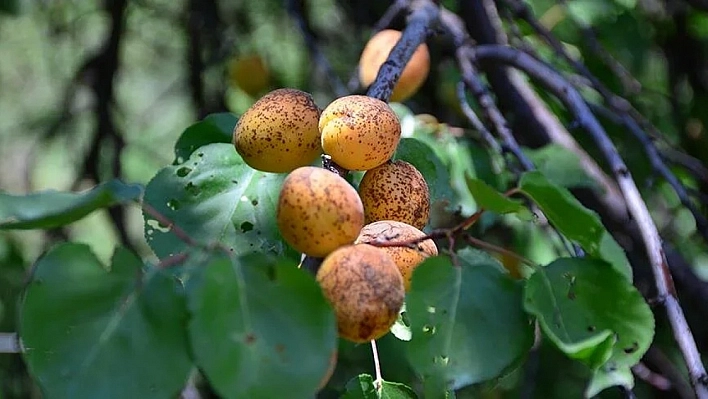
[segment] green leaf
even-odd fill
[[[470,192],[473,196],[479,207],[499,214],[516,213],[522,218],[527,220],[532,218],[530,211],[525,207],[521,201],[509,198],[500,193],[490,186],[481,180],[465,176],[467,185]]]
[[[282,240],[275,221],[277,202],[284,175],[259,172],[246,165],[231,144],[217,143],[202,147],[192,155],[188,161],[180,165],[172,165],[161,170],[147,185],[144,201],[180,228],[196,241],[205,244],[219,242],[232,249],[237,255],[249,252],[267,252],[281,255],[287,253],[294,257],[298,256]],[[162,226],[146,212],[145,217],[145,238],[159,258],[163,258],[187,249],[187,245],[166,226]]]
[[[603,390],[615,386],[623,386],[629,389],[634,388],[634,380],[631,368],[627,366],[615,367],[605,365],[596,370],[595,370],[591,379],[584,393],[585,398],[592,398],[598,395]]]
[[[312,276],[289,261],[275,260],[259,253],[232,261],[227,258],[218,258],[205,265],[188,283],[189,308],[193,316],[189,324],[190,339],[197,364],[218,393],[226,398],[311,398],[329,366],[330,359],[337,346],[337,332],[334,314]]]
[[[630,367],[637,363],[646,351],[653,339],[654,323],[652,312],[636,288],[614,268],[604,261],[586,258],[561,258],[538,270],[527,282],[524,294],[524,305],[526,310],[537,318],[542,330],[557,347],[571,358],[577,359],[594,369],[606,364],[610,368]]]
[[[404,303],[395,322],[391,327],[390,332],[397,338],[402,341],[410,341],[412,335]]]
[[[446,168],[428,145],[417,139],[404,137],[400,141],[395,154],[394,158],[408,162],[416,167],[424,177],[429,187],[430,192],[431,204],[438,201],[450,203],[454,202],[455,196],[450,186],[450,177]]]
[[[175,164],[182,163],[190,157],[194,151],[203,146],[214,143],[232,143],[232,138],[233,130],[238,120],[236,116],[230,113],[218,113],[209,115],[203,120],[188,127],[180,136],[175,145]]]
[[[536,149],[524,149],[524,151],[534,163],[539,171],[552,183],[559,186],[569,188],[579,187],[596,188],[598,184],[587,175],[577,155],[565,147],[558,144],[550,144]]]
[[[346,385],[346,391],[341,398],[344,399],[417,399],[417,396],[411,388],[403,384],[385,381],[381,381],[381,391],[377,392],[374,384],[374,380],[372,376],[367,374],[362,374],[349,381]]]
[[[108,182],[100,184],[89,190],[81,193],[61,192],[52,190],[33,193],[26,195],[15,195],[0,193],[0,229],[47,229],[66,225],[81,219],[96,210],[139,199],[142,194],[142,186],[134,184],[126,184],[117,180],[113,180]]]
[[[133,253],[121,248],[115,251],[109,271],[104,267],[86,245],[67,243],[55,247],[37,261],[20,310],[20,336],[26,349],[23,355],[35,379],[41,386],[46,398],[174,398],[184,386],[192,366],[188,351],[185,326],[187,321],[186,305],[178,282],[160,271],[146,275],[141,272],[143,264]]]
[[[596,213],[586,208],[566,189],[552,183],[538,171],[523,173],[519,183],[520,190],[535,202],[554,226],[566,237],[570,240],[576,242],[591,256],[605,260],[609,262],[630,281],[632,280],[632,270],[625,253],[604,227]]]
[[[412,335],[409,348],[410,364],[424,377],[426,397],[442,397],[447,389],[456,389],[500,376],[519,361],[530,349],[533,339],[533,328],[522,308],[522,288],[520,283],[511,279],[503,270],[501,265],[488,256],[481,256],[477,250],[466,249],[459,252],[457,258],[460,266],[454,266],[450,258],[443,256],[429,258],[414,270],[412,288],[407,297],[407,313],[410,320]]]

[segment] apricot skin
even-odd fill
[[[429,257],[438,255],[438,248],[432,240],[428,239],[417,244],[412,248],[403,246],[397,247],[381,247],[394,261],[403,277],[406,292],[410,290],[411,280],[414,269],[423,261]],[[389,221],[378,221],[367,225],[363,228],[354,244],[377,242],[401,242],[423,237],[427,234],[408,224],[400,222],[387,220]]]
[[[298,167],[311,164],[321,152],[318,124],[320,111],[310,94],[294,89],[277,89],[265,95],[255,103],[242,115],[233,131],[233,142],[237,151],[248,165],[260,171],[278,173],[287,173]]]
[[[355,189],[343,178],[325,169],[307,166],[296,169],[287,176],[282,185],[277,208],[277,225],[285,241],[298,251],[313,257],[323,257],[341,246],[350,244],[355,240],[364,224],[363,206]]]
[[[361,171],[370,169],[380,165],[392,157],[399,142],[401,133],[401,126],[397,116],[385,102],[374,98],[360,95],[350,95],[335,100],[324,109],[319,120],[319,127],[321,134],[321,143],[324,153],[330,155],[334,162],[346,169]]]
[[[334,308],[337,319],[339,333],[341,337],[356,343],[362,343],[377,339],[386,334],[397,318],[405,297],[405,291],[402,277],[395,264],[384,250],[368,245],[348,245],[335,250],[323,262],[316,276],[325,296]]]
[[[361,181],[358,190],[364,206],[366,224],[381,220],[392,220],[407,223],[419,229],[423,229],[429,221],[430,209],[430,198],[428,186],[422,174],[411,164],[401,160],[388,162],[366,172]]]
[[[361,54],[359,65],[359,74],[361,83],[365,88],[373,83],[381,67],[389,55],[391,51],[402,35],[400,31],[388,29],[379,32],[370,38]],[[390,100],[392,102],[400,102],[405,100],[414,95],[424,82],[428,75],[430,66],[430,61],[429,52],[426,44],[422,43],[416,50],[408,63],[404,69],[398,81],[394,87]]]

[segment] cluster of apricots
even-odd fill
[[[354,342],[361,343],[376,339],[388,332],[398,316],[415,267],[428,257],[439,253],[435,243],[429,239],[412,246],[379,247],[378,243],[412,240],[426,236],[422,231],[429,221],[430,202],[428,186],[422,174],[410,163],[392,159],[400,140],[401,130],[399,119],[386,102],[362,95],[350,95],[336,99],[321,111],[309,93],[287,88],[275,90],[263,96],[243,114],[233,132],[233,144],[246,164],[257,170],[273,173],[287,173],[282,185],[277,206],[277,225],[283,238],[291,247],[308,256],[323,259],[316,278],[335,312],[340,336]],[[384,31],[386,51],[369,43],[363,53],[360,70],[363,80],[374,76],[401,32]],[[321,154],[325,154],[337,165],[350,171],[366,171],[357,189],[337,173],[313,165]],[[399,81],[393,92],[401,99],[415,92],[427,75],[428,63],[427,49],[423,50],[424,70],[416,72],[420,77]]]

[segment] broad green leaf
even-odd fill
[[[634,380],[632,372],[629,366],[614,367],[613,365],[606,364],[595,370],[591,379],[584,393],[585,398],[592,398],[598,395],[603,390],[615,386],[623,386],[629,389],[634,388]]]
[[[443,397],[446,390],[459,388],[497,377],[512,367],[528,352],[533,340],[533,328],[522,308],[522,285],[504,273],[502,266],[487,256],[479,256],[479,251],[464,249],[457,254],[458,266],[453,265],[451,259],[445,256],[429,258],[416,268],[413,275],[412,288],[407,297],[407,312],[413,334],[409,346],[409,357],[411,364],[424,378],[426,397]]]
[[[578,359],[594,369],[606,365],[612,368],[630,367],[637,363],[649,347],[654,335],[654,319],[651,311],[639,292],[628,280],[609,264],[601,260],[585,258],[561,258],[540,269],[526,283],[524,295],[525,310],[537,318],[543,332],[558,348],[571,358]]]
[[[286,253],[296,256],[281,239],[275,220],[277,202],[284,175],[259,172],[246,165],[231,144],[218,143],[205,146],[194,152],[188,161],[182,164],[169,166],[161,170],[147,185],[144,201],[179,227],[194,240],[204,244],[219,242],[232,249],[237,255],[249,252],[268,252],[280,255]],[[187,245],[166,226],[162,226],[145,212],[145,238],[158,257],[162,258],[187,249]]]
[[[509,198],[500,193],[483,181],[466,176],[466,181],[468,189],[473,196],[479,207],[499,214],[515,213],[524,219],[531,219],[531,212],[525,207],[521,201]]]
[[[597,184],[587,175],[576,154],[561,145],[555,144],[550,144],[537,149],[525,149],[524,151],[534,163],[539,171],[552,183],[565,188],[581,187],[596,188]]]
[[[70,192],[48,191],[37,192],[25,195],[15,195],[0,193],[0,229],[47,229],[66,225],[81,219],[96,210],[139,199],[142,194],[142,186],[134,184],[125,184],[115,179],[98,185],[88,191],[77,193]]]
[[[417,399],[417,396],[411,388],[403,384],[386,381],[381,381],[381,391],[377,392],[375,386],[373,376],[366,374],[362,374],[349,381],[346,385],[346,391],[341,398],[344,399]]]
[[[214,143],[232,143],[232,138],[233,130],[238,120],[236,116],[230,113],[209,114],[205,119],[190,126],[180,136],[175,145],[175,164],[182,163],[190,157],[195,150],[203,146]]]
[[[599,217],[595,212],[586,208],[566,189],[552,183],[538,171],[523,173],[519,183],[520,190],[535,202],[554,226],[566,237],[572,241],[576,242],[591,256],[603,259],[609,262],[630,281],[632,280],[632,270],[625,253],[603,226]]]
[[[216,391],[224,398],[312,398],[329,365],[331,357],[337,346],[337,332],[334,314],[313,277],[289,261],[275,260],[261,254],[254,254],[235,261],[219,257],[203,267],[188,283],[189,308],[192,316],[189,326],[190,341],[197,364]]]
[[[435,153],[428,145],[417,139],[413,138],[402,138],[399,143],[394,158],[408,162],[416,167],[424,177],[429,187],[430,192],[431,204],[437,201],[443,201],[449,203],[454,203],[454,193],[450,186],[450,177],[447,170]]]
[[[67,243],[55,247],[37,261],[20,310],[20,336],[26,349],[24,357],[46,398],[174,398],[184,386],[192,365],[188,351],[186,330],[187,312],[182,290],[177,281],[160,271],[142,275],[142,263],[133,253],[121,248],[115,251],[109,271],[104,267],[86,245]]]

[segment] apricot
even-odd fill
[[[385,250],[369,245],[347,245],[336,250],[326,257],[317,273],[316,278],[321,287],[326,298],[333,306],[337,320],[339,334],[342,338],[358,343],[362,343],[377,339],[387,333],[397,318],[404,301],[405,293],[403,279],[394,262]]]
[[[399,142],[401,133],[401,127],[399,119],[387,103],[371,97],[360,95],[350,95],[338,99],[329,104],[323,111],[319,120],[319,129],[321,133],[321,143],[324,153],[330,155],[335,163],[349,170],[363,171],[376,167],[391,158]]]
[[[281,173],[289,172],[298,167],[311,164],[321,153],[318,125],[320,111],[310,94],[294,89],[276,89],[261,98],[242,115],[234,129],[233,142],[237,151],[248,165],[255,169],[266,172]]]
[[[266,89],[269,85],[270,81],[270,73],[263,59],[257,54],[252,54],[232,59],[228,65],[228,71],[229,81],[231,85],[239,88],[252,97],[256,96]]]
[[[424,260],[429,257],[438,255],[438,249],[435,243],[430,238],[419,243],[415,244],[414,248],[406,246],[388,247],[379,247],[386,252],[393,260],[398,268],[403,278],[406,292],[410,290],[411,279],[414,269]],[[396,221],[386,220],[368,224],[363,228],[354,244],[378,242],[401,242],[421,238],[427,235],[418,229],[408,224]]]
[[[342,177],[325,169],[308,166],[295,169],[285,179],[281,188],[276,213],[277,224],[283,239],[297,251],[313,257],[323,257],[341,246],[350,244],[355,240],[364,224],[363,206],[355,189]]]
[[[381,67],[388,57],[391,51],[402,35],[400,31],[388,29],[376,33],[367,43],[361,55],[359,63],[359,75],[361,84],[366,88],[373,83]],[[392,102],[401,102],[414,95],[426,79],[428,75],[430,66],[430,59],[427,45],[423,42],[415,51],[412,57],[404,69],[398,81],[394,87],[390,100]]]
[[[400,160],[387,162],[366,172],[361,180],[358,191],[363,203],[365,215],[365,223],[370,223],[381,220],[392,220],[407,223],[419,229],[423,229],[429,221],[430,209],[430,198],[428,186],[422,174],[410,163]]]

